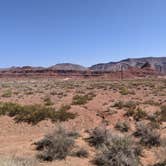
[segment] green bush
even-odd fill
[[[9,88],[8,90],[4,91],[2,95],[2,97],[7,98],[11,97],[12,96],[12,92]]]
[[[128,95],[129,93],[129,91],[127,87],[121,87],[119,92],[123,95]]]
[[[85,95],[76,95],[73,97],[73,101],[72,104],[75,105],[83,105],[87,103],[89,101],[93,99],[94,96],[95,98],[95,94],[91,93],[89,93]]]
[[[14,117],[14,120],[17,122],[26,122],[30,124],[36,124],[43,120],[47,120],[49,119],[53,121],[53,122],[58,121],[66,121],[70,119],[74,119],[76,116],[76,114],[68,112],[66,111],[71,107],[69,106],[63,106],[57,111],[54,110],[54,108],[40,105],[27,105],[23,106],[15,103],[10,103],[6,102],[8,103],[0,103],[0,115],[7,115],[11,117]]]
[[[70,107],[69,105],[65,105],[63,106],[59,109],[59,110],[55,112],[54,116],[52,118],[53,121],[66,121],[70,119],[74,119],[76,116],[76,114],[69,112],[66,111],[71,108]]]
[[[7,102],[6,103],[0,102],[0,115],[7,115],[12,117],[18,114],[22,111],[22,106],[20,106],[20,105],[15,103]]]

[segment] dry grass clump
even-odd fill
[[[107,144],[109,141],[110,135],[110,131],[105,128],[106,127],[101,126],[99,127],[97,127],[89,131],[89,136],[90,137],[86,138],[86,142],[87,140],[89,144],[97,148],[101,148],[106,145],[107,145]]]
[[[38,164],[36,160],[28,159],[24,159],[13,157],[8,158],[10,157],[0,157],[0,166],[38,166]]]
[[[141,120],[146,118],[147,116],[146,112],[139,107],[134,109],[133,108],[129,108],[126,113],[125,115],[127,116],[131,116],[137,121]]]
[[[155,112],[153,115],[148,116],[148,118],[151,122],[152,125],[156,126],[156,128],[159,128],[161,123],[164,122],[166,122],[166,105],[164,105],[160,107],[160,111]]]
[[[146,125],[143,123],[138,123],[137,126],[136,130],[134,134],[135,136],[140,138],[140,143],[146,146],[150,147],[155,146],[159,146],[161,142],[160,137],[160,133],[156,130],[147,125]]]
[[[100,153],[98,153],[93,161],[94,164],[98,166],[138,166],[139,164],[139,160],[140,150],[135,144],[129,137],[115,136],[113,136],[109,144],[104,148],[106,149],[102,149]]]
[[[146,100],[148,101],[144,101],[143,104],[154,105],[155,106],[159,106],[160,104],[161,103],[151,100]]]
[[[37,151],[38,150],[42,152],[39,155],[38,153],[38,158],[46,161],[59,160],[64,159],[68,156],[66,155],[70,155],[75,143],[75,140],[78,136],[78,134],[74,132],[67,132],[64,128],[60,127],[51,134],[46,136],[41,140],[39,142],[35,143]]]
[[[153,166],[166,166],[166,159],[165,161],[154,164]]]
[[[112,107],[117,107],[118,109],[122,109],[124,106],[124,102],[120,101],[117,101],[117,103],[116,101]]]
[[[90,145],[94,146],[98,151],[95,157],[92,162],[96,165],[99,166],[138,166],[140,162],[139,159],[139,154],[140,156],[142,150],[130,137],[124,136],[116,135],[110,132],[110,130],[109,130],[102,126],[103,127],[98,127],[94,129],[89,132],[89,136],[86,140],[88,141]]]
[[[114,107],[117,107],[119,109],[126,108],[135,109],[137,104],[137,103],[133,101],[129,101],[125,103],[126,102],[120,101],[119,101],[115,102],[116,103],[112,106]]]
[[[166,105],[164,105],[160,107],[161,110],[159,114],[160,118],[160,119],[162,122],[166,122]]]
[[[122,132],[128,132],[130,128],[130,127],[129,123],[125,121],[123,122],[118,121],[115,126],[116,129]]]
[[[71,107],[69,106],[63,106],[57,111],[54,110],[54,108],[44,106],[40,105],[28,105],[24,106],[14,103],[6,102],[8,103],[0,103],[0,115],[7,115],[11,117],[14,117],[14,120],[17,122],[24,122],[35,125],[36,124],[43,120],[45,120],[49,119],[54,122],[57,121],[66,121],[70,119],[74,119],[76,115],[76,114],[68,112],[66,111]]]
[[[82,158],[87,158],[89,155],[88,151],[84,148],[80,148],[75,151],[71,153],[73,154],[70,155],[77,157]]]

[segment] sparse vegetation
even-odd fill
[[[42,106],[40,105],[29,105],[23,106],[18,104],[12,103],[0,103],[0,115],[7,115],[13,117],[16,122],[26,122],[32,124],[36,124],[41,121],[49,119],[53,121],[53,122],[58,121],[64,121],[75,118],[76,114],[68,112],[67,111],[69,108],[69,106],[63,106],[57,111],[54,110],[54,108]]]
[[[74,135],[70,132],[66,131],[64,128],[60,127],[59,128],[55,130],[52,134],[46,136],[41,140],[39,142],[35,143],[36,147],[37,150],[40,151],[40,152],[37,157],[40,159],[47,161],[57,160],[61,160],[66,158],[69,154],[71,154],[73,147],[74,147],[76,135],[74,133]]]
[[[0,130],[2,134],[0,138],[1,141],[0,154],[12,155],[16,151],[16,156],[21,156],[25,154],[29,154],[34,155],[32,147],[30,147],[32,140],[39,140],[36,144],[39,165],[69,165],[92,165],[87,161],[91,161],[94,157],[93,163],[100,166],[136,166],[140,165],[155,166],[165,166],[165,143],[166,102],[165,98],[166,94],[166,82],[164,78],[150,79],[139,79],[129,80],[125,79],[120,81],[107,79],[80,79],[67,78],[64,80],[61,78],[41,78],[27,78],[20,79],[1,79],[0,86]],[[16,164],[17,160],[25,160],[16,158],[0,157],[0,166],[5,162],[12,164],[4,166],[38,166],[38,162],[34,165],[22,165],[23,161]],[[40,140],[40,136],[51,130],[52,127],[59,125],[67,126],[68,130],[62,129],[66,131],[59,134],[58,129],[54,132],[44,137]],[[80,135],[76,132],[68,132],[72,127],[80,131]],[[3,96],[8,90],[12,92],[10,95]],[[49,163],[45,161],[62,160]],[[19,150],[24,147],[23,152]],[[121,89],[123,93],[119,93]],[[31,125],[24,124],[24,122],[29,124]],[[139,164],[139,158],[141,163]],[[92,129],[97,126],[99,127]]]

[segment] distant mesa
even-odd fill
[[[50,67],[50,69],[57,70],[68,70],[79,71],[86,70],[88,69],[83,66],[75,64],[69,63],[60,63],[62,64],[57,64],[53,66]]]

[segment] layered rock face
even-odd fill
[[[160,73],[165,74],[166,74],[166,57],[159,57],[161,58],[154,57],[156,58],[152,57],[148,57],[148,58],[126,59],[118,62],[114,62],[99,64],[94,65],[89,68],[92,70],[99,71],[103,70],[101,71],[119,71],[123,69],[124,70],[126,70],[130,68],[131,67],[137,68],[139,69],[143,67],[144,65],[148,63],[150,67]]]

